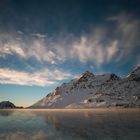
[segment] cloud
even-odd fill
[[[5,69],[1,68],[0,71],[0,84],[8,84],[25,85],[30,86],[34,85],[41,86],[48,86],[56,84],[57,82],[72,77],[72,74],[69,73],[64,71],[55,69],[51,70],[46,68],[47,69],[40,70],[32,73],[19,71],[9,69]]]
[[[82,62],[93,61],[96,63],[94,64],[99,64],[103,63],[104,57],[103,49],[104,49],[101,45],[99,41],[101,40],[98,40],[90,39],[86,37],[82,37],[80,41],[79,42],[75,42],[72,47],[71,53],[72,55],[70,56],[74,57],[78,57],[76,58],[78,59]]]
[[[34,57],[35,58],[39,61],[46,61],[52,63],[52,64],[55,63],[56,60],[54,59],[57,59],[55,53],[47,48],[46,46],[45,48],[44,40],[33,40],[31,45],[29,49],[28,47],[26,50],[26,58]]]
[[[18,39],[18,40],[11,39],[11,40],[5,43],[0,42],[0,57],[5,57],[9,55],[18,55],[16,56],[21,57],[26,60],[31,58],[35,58],[37,61],[44,62],[48,62],[52,64],[56,64],[57,61],[59,61],[59,57],[57,56],[56,55],[51,49],[46,47],[45,42],[43,39],[31,39],[29,44],[29,41],[28,43],[22,39]]]
[[[116,53],[117,53],[119,48],[118,47],[118,41],[116,40],[112,42],[111,43],[107,48],[106,50],[107,52],[107,59],[109,62]]]
[[[136,47],[140,46],[140,42],[139,38],[140,34],[140,20],[139,18],[132,16],[134,15],[132,15],[124,12],[114,17],[108,18],[108,20],[113,21],[117,24],[115,31],[116,35],[117,35],[119,40],[118,45],[119,49],[125,50],[124,53],[124,55],[127,55],[131,53],[133,49],[137,48]]]
[[[31,36],[41,38],[45,38],[46,36],[46,35],[38,33],[35,33],[31,34]]]
[[[99,66],[103,64],[104,63],[110,62],[113,57],[115,56],[118,51],[118,40],[114,39],[111,40],[105,44],[106,43],[103,43],[105,39],[106,34],[107,34],[106,30],[98,28],[91,34],[89,35],[84,35],[79,38],[72,41],[70,45],[68,45],[65,43],[62,45],[57,45],[56,50],[56,54],[60,56],[63,60],[76,59],[80,61],[82,63],[90,62],[96,64],[94,65]]]
[[[25,33],[19,30],[16,32],[21,35],[22,35],[24,34]]]
[[[21,44],[18,43],[18,41],[11,41],[5,44],[1,45],[0,50],[0,57],[6,57],[8,55],[14,55],[15,54],[22,57],[26,57],[24,50],[21,48]]]
[[[92,32],[88,34],[82,34],[81,36],[77,37],[73,35],[66,34],[66,36],[60,37],[58,35],[58,39],[54,39],[46,38],[46,35],[43,35],[39,33],[31,34],[31,35],[28,41],[26,41],[23,39],[16,40],[13,38],[8,42],[1,41],[0,46],[0,57],[5,57],[8,55],[16,55],[23,58],[27,60],[33,58],[42,63],[47,62],[51,64],[59,64],[70,60],[74,61],[77,60],[81,63],[92,62],[90,63],[94,64],[99,67],[104,64],[107,64],[111,62],[121,62],[121,60],[127,61],[129,59],[123,59],[124,57],[128,57],[128,55],[131,59],[132,52],[140,45],[139,35],[140,37],[140,19],[137,18],[127,13],[122,13],[112,17],[108,17],[107,20],[108,23],[112,22],[113,25],[115,25],[113,30],[112,30],[110,34],[110,26],[101,26],[94,28]]]
[[[140,19],[137,18],[132,15],[125,13],[121,13],[115,17],[111,17],[107,20],[115,22],[115,26],[113,31],[109,35],[109,29],[110,27],[99,27],[95,29],[94,29],[92,33],[88,35],[86,34],[82,36],[79,40],[74,40],[71,46],[67,48],[65,46],[63,49],[67,49],[65,51],[63,50],[62,52],[62,56],[65,56],[72,59],[75,58],[79,60],[79,61],[83,63],[90,62],[94,63],[97,66],[101,66],[102,64],[106,64],[112,62],[120,62],[123,58],[123,62],[127,61],[133,57],[134,57],[132,53],[137,48],[140,46],[140,42],[139,38],[140,34]],[[66,55],[64,54],[63,53],[66,53]]]

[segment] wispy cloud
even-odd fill
[[[50,49],[45,45],[45,41],[42,39],[32,39],[31,38],[30,43],[28,43],[21,39],[19,40],[15,40],[13,39],[8,42],[4,43],[0,42],[0,57],[6,57],[8,55],[16,55],[25,59],[35,58],[37,61],[44,62],[48,62],[52,64],[57,63],[55,62],[59,61],[59,56],[55,56],[57,55]]]
[[[65,61],[74,60],[72,61],[77,60],[81,62],[82,63],[90,62],[96,65],[96,66],[100,66],[103,64],[109,63],[113,61],[117,62],[121,61],[124,57],[128,56],[131,57],[131,52],[140,45],[140,39],[139,41],[140,31],[140,19],[136,18],[132,15],[125,13],[121,13],[116,16],[107,18],[107,22],[113,22],[115,26],[113,31],[112,31],[109,36],[109,31],[110,27],[109,26],[105,27],[100,27],[94,28],[92,33],[82,35],[78,37],[73,36],[72,38],[68,35],[62,38],[58,39],[60,41],[52,40],[50,41],[46,36],[39,33],[32,34],[31,36],[34,36],[38,38],[30,38],[28,42],[23,39],[19,40],[12,39],[8,42],[1,41],[0,46],[0,57],[5,57],[8,55],[16,55],[21,57],[25,59],[35,58],[38,61],[43,62],[47,62],[51,64],[57,64],[62,63]]]
[[[18,41],[10,41],[10,42],[3,44],[1,44],[0,49],[0,57],[6,57],[8,55],[14,55],[15,54],[22,57],[26,57],[26,55],[22,47],[21,48],[21,43],[20,45]]]
[[[121,47],[124,51],[125,49],[125,54],[131,53],[132,49],[133,49],[139,46],[140,44],[139,35],[140,37],[140,19],[133,16],[134,15],[132,15],[124,12],[114,17],[107,18],[109,19],[107,20],[114,21],[117,25],[115,31],[116,35],[118,35],[119,42],[118,46],[121,50]]]
[[[73,45],[72,54],[74,54],[73,58],[75,56],[79,58],[78,59],[82,62],[93,61],[94,65],[95,63],[97,67],[98,66],[111,60],[114,55],[117,51],[117,41],[115,40],[112,41],[106,45],[102,43],[103,36],[101,35],[103,34],[97,34],[101,37],[98,38],[94,36],[93,36],[90,38],[84,37],[80,39],[82,40],[78,43],[76,43]]]
[[[41,70],[31,73],[27,72],[19,71],[8,69],[2,69],[1,67],[0,72],[0,84],[8,84],[25,85],[30,86],[34,85],[41,86],[48,86],[56,84],[57,82],[72,77],[72,74],[69,73],[64,71],[55,69],[51,70],[46,68],[46,69]]]
[[[45,38],[46,36],[46,34],[34,33],[33,33],[30,35],[36,37],[41,38]]]
[[[21,31],[19,30],[18,30],[17,33],[21,35],[25,34]]]
[[[106,39],[107,31],[103,29],[97,28],[93,31],[93,33],[89,35],[83,35],[79,38],[72,41],[70,45],[68,45],[65,43],[61,44],[63,45],[58,45],[57,43],[56,51],[55,53],[59,56],[61,56],[62,60],[76,59],[80,61],[82,63],[90,62],[96,64],[94,65],[99,66],[103,64],[103,63],[107,63],[111,61],[114,56],[115,56],[118,51],[118,40],[116,39],[112,39],[110,40],[106,43],[104,43],[105,39]]]
[[[71,49],[69,50],[70,54],[66,56],[71,56],[72,58],[76,58],[80,60],[81,62],[85,62],[92,61],[96,66],[100,66],[100,65],[112,62],[116,62],[127,61],[133,57],[134,57],[132,53],[134,51],[140,46],[140,42],[139,38],[140,34],[140,19],[137,18],[130,14],[126,13],[122,13],[114,17],[111,17],[107,20],[115,22],[115,26],[114,29],[111,34],[112,35],[107,34],[109,33],[109,26],[105,29],[104,27],[100,28],[100,27],[95,29],[92,34],[82,36],[79,41],[76,40],[73,44]]]

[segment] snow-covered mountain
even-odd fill
[[[31,108],[87,108],[108,107],[140,107],[140,67],[137,67],[135,70],[130,73],[127,77],[123,78],[120,77],[112,73],[111,74],[95,75],[88,71],[84,72],[81,76],[77,78],[72,80],[68,83],[64,83],[58,87],[53,91],[50,93],[45,97],[30,107]]]

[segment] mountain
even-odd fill
[[[139,82],[140,78],[140,66],[138,67],[133,71],[129,73],[128,77],[132,79],[138,80]]]
[[[3,101],[1,102],[0,103],[0,109],[9,109],[20,108],[24,108],[22,107],[18,107],[16,106],[12,103],[8,101]]]
[[[123,78],[120,77],[113,73],[110,74],[96,75],[88,71],[85,72],[79,77],[70,81],[69,83],[64,83],[58,87],[53,91],[50,93],[45,97],[36,103],[29,107],[32,108],[87,108],[108,107],[140,107],[140,67],[137,67],[135,70],[130,73],[127,77]]]

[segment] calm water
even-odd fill
[[[116,109],[107,110],[101,109],[95,109],[93,110],[37,110],[10,110],[12,111],[4,110],[0,110],[0,140],[140,140],[140,109],[130,109],[126,110]]]

